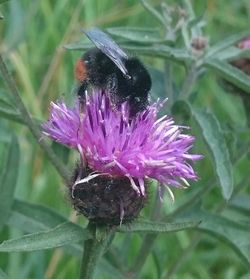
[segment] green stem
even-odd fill
[[[179,97],[179,99],[184,100],[188,99],[188,97],[192,89],[194,84],[197,77],[197,66],[195,62],[194,62],[189,69],[189,70],[187,74],[186,79],[185,78]]]
[[[169,61],[165,61],[164,68],[165,68],[164,83],[165,81],[166,94],[168,98],[168,101],[169,107],[173,107],[172,106],[174,102],[174,93],[172,79],[173,81],[172,74],[172,65]]]
[[[84,250],[84,254],[83,254],[81,267],[79,279],[90,279],[94,277],[95,268],[99,258],[100,258],[103,251],[103,247],[102,242],[101,242],[96,239],[91,239],[86,241],[85,240]]]
[[[98,261],[111,242],[110,240],[113,236],[113,235],[112,231],[108,231],[108,228],[104,228],[106,229],[97,239],[97,229],[98,229],[96,225],[90,222],[88,226],[88,227],[91,232],[93,236],[93,238],[85,241],[84,243],[84,247],[79,278],[80,279],[89,279],[94,278],[94,276]]]
[[[56,155],[50,146],[46,143],[42,137],[41,131],[40,130],[34,122],[28,112],[21,98],[15,82],[11,75],[10,74],[4,61],[2,55],[0,55],[0,71],[14,99],[16,107],[17,107],[22,117],[23,121],[27,126],[34,137],[37,141],[37,142],[41,147],[47,155],[52,164],[53,164],[58,172],[65,181],[67,184],[70,180],[70,177],[68,171],[65,167],[61,161]]]

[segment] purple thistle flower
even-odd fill
[[[104,175],[121,178],[126,177],[130,180],[131,185],[138,195],[145,195],[145,187],[144,182],[145,178],[155,179],[160,183],[167,186],[182,187],[188,186],[186,179],[196,180],[197,176],[192,167],[188,162],[200,159],[202,156],[189,153],[195,138],[182,133],[182,130],[187,128],[175,125],[174,120],[167,116],[157,119],[157,114],[163,103],[158,102],[149,106],[143,111],[139,112],[136,116],[130,119],[129,107],[127,101],[118,107],[113,105],[108,95],[100,91],[94,91],[90,96],[86,96],[86,104],[83,112],[79,110],[80,105],[78,101],[72,109],[66,107],[64,103],[52,103],[51,108],[51,112],[49,121],[43,125],[44,134],[56,141],[63,144],[76,149],[80,152],[83,162],[95,173],[91,173],[86,177],[77,181],[77,184],[87,182],[95,178],[100,175]]]

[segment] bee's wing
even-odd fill
[[[127,59],[128,59],[128,57],[126,53],[106,34],[99,29],[97,28],[92,28],[92,29],[85,31],[87,30],[82,30],[83,34],[84,32],[88,38],[94,43],[96,47],[100,50],[116,64],[116,66],[120,69],[123,74],[129,77],[128,72],[123,61]]]

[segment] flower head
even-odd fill
[[[182,130],[187,128],[175,125],[173,119],[165,116],[157,120],[157,113],[162,105],[162,103],[157,102],[138,114],[131,121],[129,115],[129,105],[125,102],[118,108],[114,107],[111,103],[108,95],[101,92],[96,92],[89,97],[87,96],[85,111],[81,115],[78,102],[73,109],[69,109],[62,103],[57,104],[52,103],[51,117],[47,123],[43,125],[44,133],[61,143],[80,150],[84,160],[90,168],[96,172],[120,177],[125,175],[130,179],[134,179],[142,180],[145,178],[152,178],[157,180],[161,183],[171,186],[181,186],[181,179],[198,179],[191,165],[186,162],[189,160],[197,160],[202,156],[189,154],[189,150],[191,149],[194,137],[182,133]]]
[[[175,124],[172,118],[167,116],[157,119],[157,113],[164,103],[157,102],[151,105],[131,118],[129,105],[126,101],[118,107],[113,105],[107,92],[98,91],[94,91],[90,96],[86,96],[86,103],[82,112],[78,101],[72,109],[66,107],[64,103],[52,103],[51,108],[51,112],[49,121],[43,125],[44,133],[56,141],[74,148],[80,152],[83,164],[89,169],[84,175],[79,175],[79,169],[75,175],[76,185],[88,183],[92,180],[96,182],[99,176],[115,178],[119,180],[125,179],[132,188],[133,192],[142,197],[146,196],[145,183],[145,178],[149,178],[157,180],[162,185],[178,187],[188,186],[186,179],[196,180],[197,176],[188,161],[192,161],[200,159],[201,155],[194,155],[189,153],[195,138],[181,132],[187,127],[181,127]]]

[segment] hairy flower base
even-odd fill
[[[138,216],[145,203],[147,195],[138,195],[132,188],[129,179],[125,177],[118,178],[104,175],[95,177],[87,182],[81,183],[76,183],[80,179],[86,178],[92,171],[88,168],[83,171],[78,164],[77,166],[72,180],[72,184],[69,187],[69,193],[75,209],[90,220],[97,223],[102,224],[118,225],[122,223],[130,222]]]

